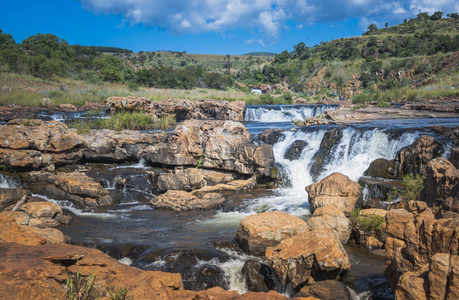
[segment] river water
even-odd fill
[[[226,288],[243,293],[247,291],[241,272],[244,261],[254,258],[239,252],[232,243],[240,222],[244,217],[261,212],[281,210],[306,220],[310,216],[308,198],[304,188],[334,172],[340,172],[357,181],[372,161],[378,158],[393,159],[398,150],[413,143],[420,135],[434,135],[443,142],[446,156],[450,150],[448,138],[431,131],[432,126],[456,127],[459,119],[382,120],[343,126],[313,126],[296,129],[290,120],[316,116],[336,107],[332,105],[307,106],[289,106],[251,106],[247,107],[245,124],[254,137],[267,128],[279,128],[286,129],[281,138],[273,146],[276,166],[281,173],[282,183],[278,188],[259,187],[251,190],[223,193],[229,200],[222,209],[210,211],[196,211],[177,213],[165,210],[153,210],[147,202],[158,194],[153,190],[147,171],[155,169],[141,161],[134,164],[88,164],[68,168],[84,168],[92,178],[104,181],[112,197],[119,203],[111,207],[85,211],[74,208],[70,202],[50,199],[44,195],[36,195],[62,205],[75,219],[70,224],[59,228],[76,244],[97,247],[112,256],[136,267],[153,270],[170,270],[170,256],[179,256],[191,252],[197,259],[191,259],[191,270],[173,269],[182,273],[185,285],[192,288],[196,275],[192,272],[204,265],[217,266],[222,269]],[[356,291],[354,298],[371,298],[371,285],[387,284],[381,275],[386,259],[373,256],[355,246],[347,246],[353,265],[344,282]],[[338,130],[342,137],[329,154],[329,158],[319,172],[312,173],[314,158],[327,131]],[[285,154],[294,141],[303,141],[307,143],[300,156],[294,160],[286,159]],[[18,179],[0,174],[0,187],[19,186]],[[115,176],[127,179],[125,187],[117,188],[115,184]],[[393,299],[393,294],[387,293],[387,289],[378,295],[383,298]]]

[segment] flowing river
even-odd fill
[[[199,288],[196,284],[202,266],[216,266],[212,280],[229,289],[243,293],[247,291],[241,272],[244,261],[255,258],[240,253],[232,244],[239,224],[244,217],[261,212],[281,210],[306,220],[310,215],[306,186],[318,181],[334,172],[340,172],[355,180],[359,179],[372,161],[378,158],[393,159],[398,150],[413,143],[419,136],[427,134],[436,136],[444,145],[445,157],[451,148],[446,137],[432,131],[432,126],[456,127],[459,119],[418,119],[384,120],[341,126],[313,126],[296,129],[290,120],[317,116],[337,107],[333,105],[293,105],[289,106],[247,106],[245,125],[254,136],[269,128],[286,129],[273,146],[276,165],[281,175],[281,183],[275,188],[258,187],[251,190],[223,193],[229,200],[221,210],[184,212],[178,213],[165,210],[154,210],[147,202],[158,194],[153,191],[148,171],[155,169],[142,161],[132,164],[88,164],[70,167],[87,170],[91,177],[103,181],[118,204],[111,207],[85,211],[77,209],[69,202],[50,199],[43,195],[35,195],[60,204],[74,217],[74,221],[59,229],[72,238],[72,243],[98,248],[127,264],[145,269],[181,272],[186,288]],[[388,290],[388,285],[382,275],[386,258],[374,256],[354,245],[346,245],[352,264],[351,270],[343,280],[352,290],[354,299],[365,299],[376,293],[380,299],[391,299],[395,296]],[[340,138],[330,151],[321,166],[317,166],[313,157],[320,151],[324,137],[332,131],[339,134]],[[20,183],[14,176],[0,175],[0,187],[18,187]],[[303,148],[299,156],[292,160],[285,155],[296,141],[302,141]],[[122,188],[115,186],[116,178],[126,178],[126,183]],[[179,266],[171,266],[171,258],[178,261]],[[289,295],[289,291],[283,291],[279,286],[278,291]]]

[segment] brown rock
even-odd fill
[[[352,299],[349,291],[346,286],[342,283],[338,281],[334,280],[327,280],[318,282],[313,285],[309,286],[304,286],[294,297],[314,297],[319,299],[328,300],[348,300]]]
[[[23,226],[23,229],[32,234],[35,234],[39,236],[44,238],[46,240],[46,244],[56,244],[63,243],[65,242],[65,238],[62,232],[54,228],[39,228],[32,226]]]
[[[335,231],[328,229],[321,229],[312,231],[284,240],[278,245],[274,247],[268,247],[266,251],[266,257],[275,273],[282,285],[286,285],[292,282],[293,288],[306,284],[310,284],[318,280],[331,279],[335,279],[337,275],[341,274],[350,269],[351,264],[348,256],[340,241],[337,237]]]
[[[245,126],[240,123],[229,121],[210,121],[188,120],[178,125],[169,139],[167,143],[160,143],[146,148],[142,156],[148,162],[177,166],[197,166],[201,164],[203,168],[219,170],[235,171],[241,174],[255,174],[264,175],[269,174],[272,166],[274,162],[274,158],[271,146],[265,145],[256,146],[252,144],[252,137]]]
[[[344,215],[342,211],[331,205],[326,205],[315,210],[313,215],[307,222],[309,230],[324,229],[331,229],[335,230],[339,238],[344,245],[348,242],[351,232],[351,222]]]
[[[438,253],[433,256],[430,263],[430,268],[428,276],[429,281],[429,285],[430,299],[435,300],[445,299],[446,293],[447,279],[449,271],[450,265],[450,255],[443,253]]]
[[[8,242],[12,242],[20,244],[29,245],[41,245],[46,243],[46,239],[39,235],[33,232],[28,231],[25,229],[29,226],[22,226],[17,224],[14,218],[7,216],[4,214],[0,214],[0,241]],[[0,247],[3,243],[0,243]]]
[[[276,245],[283,240],[296,235],[302,234],[308,231],[308,226],[304,221],[298,218],[281,211],[276,211],[257,214],[246,217],[241,221],[236,237],[237,242],[244,252],[253,255],[263,255],[267,247]]]
[[[384,209],[380,209],[373,208],[369,209],[364,209],[360,210],[360,215],[365,216],[371,217],[375,216],[379,216],[383,218],[385,218],[386,215],[388,211]]]
[[[174,295],[175,291],[184,290],[180,274],[165,273],[161,272],[145,271],[122,264],[104,254],[98,250],[63,244],[56,245],[32,246],[26,246],[13,243],[0,243],[0,252],[4,254],[0,256],[0,279],[2,283],[0,287],[0,294],[7,299],[50,299],[61,298],[65,293],[64,285],[68,277],[73,277],[77,272],[85,278],[91,274],[95,276],[94,291],[101,297],[107,297],[109,292],[121,287],[126,287],[130,295],[136,299],[178,299]]]
[[[226,201],[222,194],[216,193],[209,193],[199,198],[185,191],[180,191],[170,190],[163,194],[153,199],[149,202],[154,208],[161,209],[171,209],[177,211],[196,210],[200,210],[211,209],[216,208],[220,206]]]
[[[414,272],[407,272],[401,276],[398,285],[397,289],[395,293],[396,299],[405,300],[427,300],[426,288],[427,286],[427,281],[424,277],[419,277],[419,274]]]
[[[405,175],[411,173],[418,174],[424,172],[425,167],[429,161],[436,157],[439,157],[443,152],[442,145],[434,137],[430,136],[422,136],[415,142],[411,145],[403,148],[397,152],[395,160],[396,172],[397,178],[401,179]]]
[[[448,300],[459,299],[459,256],[457,255],[452,255],[450,261],[450,272],[448,276],[448,280],[447,285],[448,283],[446,294],[446,300]]]
[[[15,212],[9,211],[4,211],[0,213],[0,214],[9,218],[13,218],[19,226],[20,225],[29,225],[29,221],[30,219],[28,215],[26,213],[18,211],[13,211]]]
[[[30,203],[23,204],[20,208],[20,210],[25,212],[32,218],[54,218],[62,215],[64,213],[63,212],[62,208],[58,205],[54,203],[50,202],[28,202]]]
[[[311,212],[313,212],[318,208],[327,205],[332,205],[344,212],[345,215],[350,215],[353,209],[359,207],[362,201],[362,188],[358,183],[351,180],[345,175],[338,173],[333,173],[319,182],[306,187],[306,191],[308,192]]]
[[[164,173],[158,176],[158,180],[157,184],[160,191],[175,190],[188,190],[201,188],[204,184],[204,179],[201,169],[177,167],[174,171],[174,173]]]
[[[430,207],[434,206],[438,207],[443,211],[451,211],[455,213],[459,213],[459,197],[458,193],[459,185],[459,170],[447,160],[443,158],[436,158],[428,162],[426,169],[425,169],[427,178],[426,179],[425,188],[421,191],[420,200],[426,202]]]

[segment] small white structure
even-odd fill
[[[262,90],[260,89],[252,89],[251,92],[253,94],[257,94],[261,95],[262,94]]]

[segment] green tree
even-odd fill
[[[372,33],[377,31],[377,29],[378,29],[376,24],[371,24],[368,26],[368,30],[367,33]]]
[[[443,12],[439,11],[437,11],[433,13],[430,17],[431,20],[441,20],[443,17]]]

